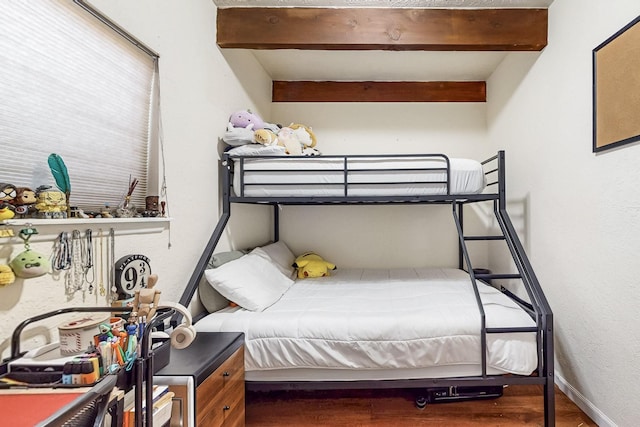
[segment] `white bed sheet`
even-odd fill
[[[469,277],[465,272],[455,269],[422,268],[385,270],[341,269],[333,271],[330,277],[298,280],[275,304],[262,312],[252,312],[239,308],[222,310],[208,315],[194,325],[198,331],[233,331],[245,333],[245,365],[248,380],[254,372],[257,379],[263,371],[279,371],[308,376],[311,370],[324,370],[338,376],[340,371],[370,371],[378,380],[380,372],[387,376],[396,369],[400,377],[422,377],[424,370],[444,369],[447,374],[433,376],[464,376],[473,370],[479,374],[481,361],[479,316]],[[534,333],[510,333],[487,335],[487,365],[490,373],[510,373],[528,375],[537,368],[536,337]],[[492,287],[478,282],[488,327],[536,326],[530,316],[508,298]]]
[[[243,162],[244,174],[244,196],[257,197],[287,197],[306,196],[327,197],[344,196],[344,160],[340,158],[318,156],[301,159],[255,159],[245,158]],[[447,191],[445,184],[434,184],[434,182],[446,180],[446,172],[437,170],[423,170],[430,168],[446,168],[446,161],[440,158],[384,157],[369,159],[350,159],[347,167],[349,184],[348,196],[407,196],[446,195]],[[482,165],[475,160],[450,158],[450,194],[479,194],[485,189],[486,181]],[[239,197],[241,185],[239,160],[235,158],[234,191]],[[301,183],[314,185],[283,185],[281,184]]]

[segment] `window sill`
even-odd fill
[[[26,219],[11,219],[0,221],[0,225],[6,227],[46,227],[71,228],[80,226],[85,227],[97,226],[103,228],[113,228],[122,231],[118,234],[135,234],[158,233],[162,232],[169,226],[171,219],[167,217],[143,217],[139,218],[85,218],[51,219],[25,218]]]

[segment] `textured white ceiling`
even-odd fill
[[[547,8],[554,0],[213,0],[216,5],[221,8],[230,7],[382,7],[431,8]]]
[[[393,81],[469,81],[486,80],[508,53],[504,52],[458,52],[382,51],[270,50],[256,50],[252,52],[273,80]],[[218,8],[231,7],[372,7],[443,8],[547,8],[554,0],[213,0]],[[539,52],[530,52],[532,56]]]

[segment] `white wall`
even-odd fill
[[[141,41],[160,54],[160,77],[163,133],[168,191],[169,212],[172,219],[170,228],[149,234],[125,235],[126,230],[116,225],[116,259],[127,254],[140,253],[150,257],[153,271],[159,275],[158,289],[162,291],[162,300],[177,302],[218,219],[218,137],[224,132],[230,112],[249,107],[268,117],[270,105],[270,80],[251,55],[245,52],[236,52],[226,59],[215,44],[215,26],[216,8],[211,0],[191,0],[187,2],[171,0],[96,0],[91,2]],[[48,275],[41,278],[22,280],[0,289],[0,342],[9,337],[16,325],[27,317],[62,307],[84,305],[105,305],[104,299],[76,294],[71,298],[65,297],[64,284]],[[234,217],[220,244],[221,249],[236,245],[241,247],[264,242],[269,238],[268,215],[253,215],[265,209],[241,207],[234,208]],[[47,255],[51,254],[53,238],[64,228],[55,226],[38,226],[40,234],[33,248]],[[23,249],[19,238],[0,241],[0,260],[9,260]],[[97,231],[97,227],[88,224],[75,227],[81,230],[90,227]],[[47,325],[55,327],[62,320],[55,318]],[[41,343],[41,337],[31,344]]]
[[[311,126],[318,141],[317,148],[324,154],[447,153],[450,157],[467,157],[483,159],[492,154],[486,139],[486,104],[457,103],[273,103],[271,121],[284,125],[294,122]],[[457,266],[457,237],[450,206],[373,206],[287,207],[283,208],[281,237],[296,254],[313,249],[340,267],[370,267]],[[477,251],[473,261],[476,266],[483,266],[487,263],[485,255]],[[472,231],[474,216],[468,215],[468,225]]]
[[[536,61],[522,55],[509,56],[488,82],[489,138],[493,144],[506,148],[508,173],[508,199],[528,201],[528,245],[532,263],[555,313],[557,374],[561,386],[601,425],[636,426],[640,420],[640,407],[635,401],[640,392],[640,365],[637,358],[640,353],[638,309],[640,298],[637,270],[640,236],[637,229],[640,218],[640,194],[638,190],[640,145],[635,144],[597,155],[592,153],[592,49],[640,14],[640,4],[635,0],[604,1],[556,0],[549,9],[549,44]]]

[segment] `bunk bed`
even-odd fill
[[[216,246],[230,217],[232,202],[274,205],[274,241],[279,242],[279,205],[300,205],[450,204],[459,242],[458,269],[338,270],[328,277],[285,283],[280,297],[262,307],[253,308],[233,307],[197,316],[196,328],[208,331],[234,330],[245,333],[246,385],[249,390],[291,389],[477,387],[528,384],[542,385],[546,426],[554,425],[553,314],[506,210],[505,187],[505,155],[503,150],[483,162],[450,158],[444,154],[408,155],[358,155],[304,157],[248,152],[224,152],[222,160],[222,215],[179,302],[187,306],[202,282]],[[517,272],[495,273],[473,268],[467,241],[504,240]],[[491,203],[500,232],[496,235],[466,235],[464,231],[464,205],[480,202]],[[519,281],[528,296],[524,299],[492,284],[506,279]],[[327,289],[339,299],[327,299]]]

